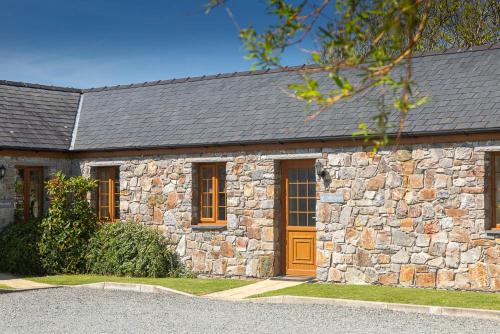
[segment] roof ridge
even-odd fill
[[[31,88],[57,91],[81,93],[95,92],[154,86],[161,85],[210,80],[234,77],[267,74],[287,72],[298,72],[302,70],[319,68],[319,66],[314,64],[304,64],[293,66],[286,66],[281,68],[249,71],[241,71],[221,73],[214,75],[206,75],[193,77],[173,78],[175,79],[150,81],[139,83],[97,87],[84,89],[31,83],[5,80],[0,80],[0,85]],[[496,49],[500,49],[500,42],[486,45],[476,46],[468,48],[453,48],[440,51],[430,51],[415,53],[411,58],[418,58],[443,55],[491,50]]]
[[[82,89],[83,93],[134,88],[155,86],[160,85],[172,84],[210,80],[234,77],[256,75],[289,72],[298,72],[302,70],[319,68],[319,66],[314,64],[301,64],[303,65],[287,66],[281,68],[261,70],[220,73],[215,75],[207,75],[192,77],[175,78],[167,80],[163,80],[149,81],[141,83],[116,85]],[[500,49],[500,43],[491,44],[478,46],[474,46],[470,48],[452,48],[439,51],[430,51],[415,53],[411,58],[420,58],[433,56],[482,51],[493,49]]]
[[[314,64],[301,64],[303,65],[287,66],[281,68],[257,70],[241,71],[221,73],[212,75],[205,75],[193,77],[186,77],[163,80],[149,81],[141,83],[116,85],[114,86],[107,86],[83,89],[82,90],[83,93],[125,89],[143,87],[190,82],[203,81],[226,78],[235,77],[256,75],[277,73],[286,72],[294,72],[309,69],[319,68],[319,66]]]
[[[75,88],[71,87],[63,87],[59,86],[47,85],[31,83],[15,81],[4,80],[0,80],[0,85],[12,86],[17,87],[21,87],[39,89],[56,91],[71,92],[82,93],[82,89]]]

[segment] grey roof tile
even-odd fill
[[[378,89],[366,91],[348,100],[340,102],[311,120],[306,118],[319,110],[313,107],[306,111],[305,104],[286,93],[288,84],[301,81],[301,75],[297,70],[305,67],[296,67],[283,70],[231,73],[207,76],[167,80],[84,90],[82,107],[74,150],[90,150],[144,147],[166,147],[283,141],[317,138],[351,138],[361,119],[372,125],[371,116],[378,112],[377,103]],[[453,50],[442,53],[427,53],[414,58],[413,72],[417,90],[430,99],[426,104],[408,115],[404,132],[408,134],[417,134],[500,130],[500,47],[480,47],[468,52]],[[68,149],[80,94],[80,90],[0,81],[0,145],[46,149]],[[331,81],[322,73],[311,74],[325,86]],[[398,123],[398,112],[393,112],[389,119],[394,124]]]
[[[49,150],[67,150],[70,146],[72,133],[81,91],[74,89],[4,81],[0,81],[0,148],[15,148]]]
[[[103,148],[123,148],[125,143],[136,147],[159,146],[202,145],[241,142],[277,141],[324,137],[351,137],[351,133],[356,130],[360,119],[367,121],[377,110],[374,92],[369,92],[339,104],[310,121],[306,121],[305,106],[285,93],[289,83],[300,81],[300,74],[292,71],[270,72],[263,74],[250,73],[220,75],[215,77],[194,78],[156,83],[131,88],[97,89],[84,93],[83,106],[75,149],[80,150]],[[497,97],[500,85],[499,77],[493,72],[484,72],[476,70],[485,66],[499,67],[500,52],[491,50],[442,54],[415,58],[414,71],[419,90],[429,96],[429,102],[418,110],[414,110],[408,115],[406,132],[433,132],[494,129],[500,128],[496,115],[500,113]],[[487,106],[489,114],[481,115],[478,111],[480,105]],[[320,80],[326,82],[320,73],[314,75]],[[312,108],[309,113],[314,113],[318,109]],[[396,114],[390,117],[395,122]]]

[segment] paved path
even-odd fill
[[[37,290],[0,294],[0,333],[160,333],[305,333],[309,334],[360,333],[423,333],[427,334],[464,333],[498,333],[499,321],[416,314],[408,314],[382,310],[323,305],[292,305],[282,304],[276,305],[252,303],[240,301],[226,301],[192,297],[173,294],[149,294],[132,292],[65,288]]]
[[[267,292],[281,289],[298,285],[304,283],[300,281],[288,281],[272,280],[268,279],[252,284],[241,287],[236,288],[218,292],[206,295],[206,297],[210,298],[230,300],[239,300],[255,295]]]
[[[42,283],[35,282],[23,279],[18,278],[9,274],[0,273],[0,284],[8,286],[14,289],[37,289],[44,288],[53,287],[53,285]]]

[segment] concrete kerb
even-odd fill
[[[329,298],[309,297],[284,295],[268,297],[251,298],[236,300],[229,300],[222,298],[218,298],[199,296],[161,286],[153,285],[126,283],[100,282],[73,286],[70,286],[74,288],[86,288],[102,290],[112,290],[131,291],[145,293],[171,293],[178,294],[190,297],[204,298],[216,300],[274,304],[307,304],[328,305],[348,307],[362,307],[374,309],[380,309],[408,313],[415,313],[450,316],[467,317],[473,318],[500,320],[500,311],[477,309],[446,307],[409,304],[403,304],[367,301]]]
[[[82,284],[81,285],[69,286],[75,288],[85,288],[103,290],[112,290],[129,291],[145,293],[172,293],[192,297],[198,297],[198,296],[184,292],[157,285],[138,284],[130,283],[101,282],[98,283]]]
[[[382,309],[407,313],[417,313],[449,316],[468,317],[482,319],[489,319],[500,320],[500,311],[492,310],[461,308],[434,306],[378,302],[354,300],[328,298],[306,297],[298,296],[283,295],[279,296],[265,297],[246,299],[246,301],[257,303],[282,304],[308,304],[329,305],[355,307],[362,307],[376,309]]]
[[[52,289],[56,289],[64,286],[53,285],[55,286],[40,287],[24,288],[14,288],[4,289],[0,289],[0,294],[11,293],[17,293],[31,291],[39,290]]]

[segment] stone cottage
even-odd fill
[[[302,67],[277,70],[234,73],[83,90],[4,81],[0,81],[0,226],[42,216],[48,205],[42,184],[57,170],[99,179],[99,188],[88,196],[101,220],[131,220],[161,230],[177,244],[177,253],[200,275],[229,277],[312,276],[322,281],[498,291],[500,284],[500,45],[470,49],[422,55],[414,57],[414,74],[420,93],[428,96],[429,102],[409,114],[400,142],[374,154],[362,140],[352,137],[360,119],[368,120],[376,111],[376,92],[367,92],[340,103],[312,120],[307,120],[304,104],[286,94],[287,85],[301,80]],[[322,73],[314,73],[322,85],[328,85],[328,78]]]

